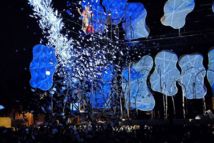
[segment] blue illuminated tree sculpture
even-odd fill
[[[204,79],[206,75],[206,71],[203,64],[203,56],[198,54],[193,54],[195,55],[186,55],[180,58],[179,62],[179,66],[180,66],[182,71],[181,74],[180,81],[179,83],[181,84],[183,93],[186,98],[189,99],[203,99],[207,92],[206,88],[204,84]]]
[[[155,70],[152,74],[150,78],[150,81],[152,90],[156,91],[163,94],[167,96],[175,96],[178,90],[176,84],[180,77],[180,73],[176,66],[178,59],[177,55],[174,53],[166,51],[162,51],[158,53],[155,58]]]
[[[164,15],[161,19],[161,23],[166,26],[169,26],[175,29],[179,29],[183,27],[185,24],[185,20],[187,15],[191,12],[192,12],[195,6],[195,1],[193,0],[168,0],[165,5],[164,8]]]
[[[149,33],[149,31],[145,21],[146,20],[147,12],[142,3],[128,3],[126,8],[125,15],[125,23],[123,25],[123,29],[124,29],[126,34],[125,38],[128,40],[136,39],[146,37],[148,37]]]
[[[209,61],[207,73],[207,78],[211,86],[213,93],[214,91],[214,49],[213,49],[209,51],[208,56]]]
[[[126,103],[126,108],[128,108],[130,101],[130,108],[132,109],[136,109],[144,111],[149,111],[153,110],[155,105],[155,101],[153,96],[150,91],[147,85],[147,80],[149,73],[151,70],[153,66],[153,59],[149,56],[144,56],[140,61],[133,65],[130,69],[130,73],[129,74],[129,69],[124,69],[122,73],[123,78],[122,87],[123,91],[125,95]],[[130,95],[130,100],[129,97],[129,93]],[[129,81],[129,77],[130,75],[130,79]]]
[[[37,88],[42,90],[45,91],[49,90],[52,87],[53,83],[53,76],[56,70],[57,63],[57,59],[55,55],[55,49],[44,45],[43,45],[40,44],[33,47],[33,59],[30,65],[30,71],[31,75],[30,84],[33,88]]]

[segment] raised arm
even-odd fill
[[[82,14],[79,8],[77,7],[76,7],[79,14],[82,16]]]

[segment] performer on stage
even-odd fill
[[[92,11],[91,11],[89,6],[87,5],[83,11],[82,13],[81,10],[77,7],[78,14],[79,13],[82,17],[82,30],[86,33],[93,33],[94,31],[91,23],[92,17]]]

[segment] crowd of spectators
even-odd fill
[[[41,126],[33,127],[6,128],[0,128],[0,143],[8,143],[12,142],[17,143],[91,143],[89,142],[96,143],[155,143],[200,143],[204,142],[209,143],[213,143],[214,139],[214,124],[210,123],[204,124],[196,124],[198,123],[190,124],[174,124],[176,123],[159,124],[151,125],[153,124],[135,125],[114,125],[109,123],[101,124],[95,124],[89,123],[87,124],[72,125],[54,124],[46,124]]]

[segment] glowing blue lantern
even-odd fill
[[[179,66],[180,66],[182,71],[181,74],[180,81],[179,83],[181,84],[183,93],[186,98],[189,99],[203,99],[207,92],[206,88],[204,84],[204,78],[206,75],[206,71],[203,65],[203,56],[198,54],[193,54],[195,55],[186,55],[182,57],[179,61]]]
[[[126,105],[126,107],[127,109],[130,101],[130,108],[132,109],[136,109],[144,111],[149,111],[153,110],[155,105],[155,101],[153,96],[148,88],[147,84],[147,80],[149,73],[151,70],[153,66],[153,59],[149,56],[144,56],[140,61],[133,65],[130,71],[130,81],[128,81],[127,69],[125,69],[122,73],[123,77],[122,88],[125,95]],[[129,93],[130,95],[130,100],[129,97]],[[133,75],[134,73],[134,77]]]
[[[30,65],[30,71],[31,75],[30,84],[33,88],[37,88],[42,90],[45,91],[49,90],[52,87],[53,83],[53,76],[56,70],[57,63],[57,59],[55,55],[55,51],[54,48],[48,47],[40,44],[33,47],[33,59]]]
[[[146,25],[145,19],[146,21],[147,12],[142,3],[130,3],[128,4],[127,5],[125,15],[125,23],[123,24],[123,28],[125,31],[126,35],[126,39],[129,40],[141,38],[146,37],[148,37],[149,33],[149,31]]]
[[[176,54],[171,52],[166,51],[162,51],[158,53],[155,58],[155,69],[150,78],[150,81],[152,90],[156,91],[163,94],[167,96],[175,96],[178,90],[176,84],[180,77],[180,73],[176,66],[177,62],[178,62],[178,58]]]
[[[212,91],[214,91],[214,49],[213,49],[209,51],[208,56],[209,61],[207,73],[207,78],[212,88]]]
[[[185,20],[187,15],[191,12],[192,12],[195,6],[195,1],[193,0],[168,0],[165,5],[164,8],[164,15],[161,19],[161,23],[166,26],[170,26],[175,29],[179,29],[183,27],[185,24]]]

